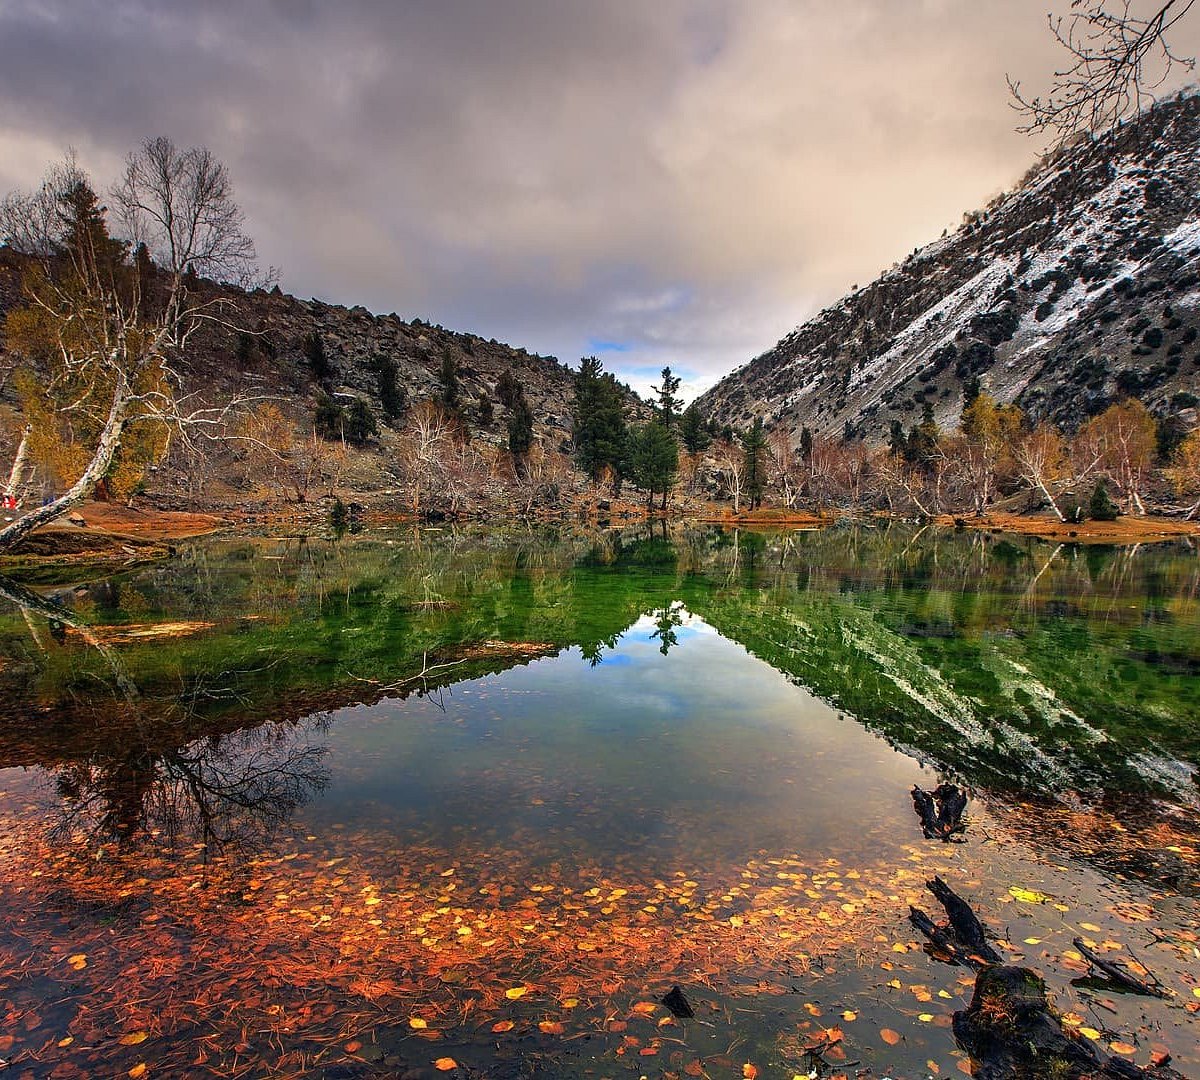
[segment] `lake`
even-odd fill
[[[382,529],[338,537],[228,534],[185,544],[173,560],[104,578],[3,585],[0,615],[0,1054],[16,1076],[633,1077],[970,1076],[949,1024],[970,999],[973,973],[931,957],[908,922],[909,903],[943,916],[923,883],[937,873],[972,903],[1004,956],[1044,975],[1068,1024],[1109,1052],[1141,1064],[1166,1049],[1181,1072],[1200,1076],[1200,875],[1196,837],[1200,751],[1200,556],[1194,546],[1076,547],[904,526],[759,533],[657,526],[636,531]],[[944,779],[970,793],[966,831],[947,843],[923,838],[909,791]],[[1073,937],[1109,956],[1143,965],[1174,993],[1166,1000],[1124,996],[1088,976]],[[677,985],[696,1015],[678,1018],[660,1000]]]

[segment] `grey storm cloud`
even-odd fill
[[[1006,71],[1042,84],[1057,60],[1045,26],[1046,7],[1066,0],[512,0],[196,2],[0,0],[0,188],[30,185],[69,144],[101,182],[117,173],[123,154],[147,136],[168,133],[178,144],[206,144],[228,163],[264,262],[279,265],[288,291],[440,321],[572,360],[600,343],[612,344],[609,366],[637,374],[670,363],[701,386],[758,352],[819,307],[884,268],[1016,180],[1041,149],[1016,133],[1003,82]]]

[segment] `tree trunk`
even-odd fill
[[[109,468],[119,446],[131,393],[124,373],[118,373],[109,413],[99,438],[94,456],[82,474],[65,494],[49,503],[26,513],[0,532],[0,552],[10,549],[31,532],[86,499]]]
[[[16,497],[18,488],[22,480],[28,454],[29,438],[32,432],[32,425],[27,423],[23,431],[14,459],[5,491],[5,496]]]
[[[1050,493],[1039,474],[1036,480],[1036,485],[1049,504],[1051,508],[1060,522],[1065,522],[1065,518],[1056,501]]]

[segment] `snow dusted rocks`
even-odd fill
[[[741,428],[761,414],[768,424],[882,442],[893,417],[909,427],[929,401],[940,424],[957,424],[964,384],[974,378],[1001,402],[1015,402],[1038,419],[1047,418],[1070,430],[1120,396],[1135,395],[1157,413],[1190,413],[1200,399],[1200,97],[1188,93],[1163,102],[1133,121],[1055,152],[1031,169],[1020,186],[967,218],[958,230],[918,250],[868,286],[847,295],[714,387],[700,402],[719,422]]]

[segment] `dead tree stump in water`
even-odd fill
[[[986,939],[984,928],[968,904],[937,876],[926,885],[946,910],[949,924],[939,927],[923,910],[910,906],[910,922],[929,939],[935,956],[978,970],[971,1005],[953,1015],[953,1030],[957,1043],[971,1056],[975,1080],[1186,1080],[1164,1064],[1144,1069],[1118,1058],[1106,1058],[1090,1043],[1067,1034],[1049,1002],[1044,981],[1031,969],[1006,965]]]
[[[928,839],[940,839],[944,842],[950,842],[955,835],[965,832],[966,824],[961,820],[967,804],[967,796],[956,785],[943,783],[931,792],[927,792],[915,784],[911,792],[914,808],[921,821],[923,834]]]
[[[949,922],[947,926],[939,928],[922,909],[910,906],[910,921],[914,927],[928,938],[938,952],[949,956],[953,962],[976,969],[988,964],[998,964],[1003,960],[987,940],[984,928],[966,901],[959,896],[938,876],[925,884],[945,909]]]
[[[953,1014],[953,1032],[960,1046],[970,1054],[976,1065],[973,1075],[977,1080],[1136,1080],[1143,1077],[1159,1080],[1183,1080],[1181,1074],[1165,1066],[1144,1069],[1118,1058],[1105,1058],[1091,1044],[1065,1034],[1060,1018],[1049,1005],[1044,981],[1028,968],[990,964],[978,974],[970,1006]]]

